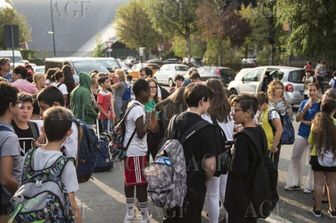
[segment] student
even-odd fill
[[[256,222],[256,218],[252,216],[248,216],[249,206],[251,202],[249,198],[249,194],[255,173],[255,169],[257,165],[258,158],[257,155],[256,148],[262,149],[262,154],[266,154],[266,148],[264,148],[265,138],[262,128],[255,125],[253,119],[257,111],[258,102],[256,96],[245,95],[241,95],[234,98],[233,115],[234,122],[242,125],[244,130],[249,131],[254,136],[255,140],[253,143],[247,135],[243,134],[237,133],[234,148],[234,152],[230,170],[228,174],[225,201],[225,207],[229,216],[228,223],[238,223]]]
[[[187,170],[187,193],[184,199],[183,207],[177,207],[170,210],[166,210],[165,223],[201,223],[201,214],[206,194],[206,184],[214,175],[216,168],[216,144],[215,131],[214,126],[210,125],[193,134],[183,145]],[[210,88],[201,83],[191,83],[186,88],[184,92],[185,101],[189,109],[177,116],[173,125],[173,131],[179,131],[175,134],[182,136],[193,124],[203,120],[201,115],[206,114],[213,96],[213,93]]]
[[[16,191],[19,185],[21,174],[21,170],[20,147],[17,135],[14,132],[14,130],[10,124],[13,117],[19,112],[18,103],[17,89],[5,83],[0,83],[0,129],[1,127],[0,136],[0,198],[1,196],[0,204],[0,223],[7,223],[8,219],[8,214],[9,201],[11,197]]]
[[[59,158],[63,156],[61,148],[65,141],[72,133],[71,127],[73,122],[73,116],[70,110],[59,106],[58,106],[47,109],[43,114],[43,126],[42,130],[46,138],[47,142],[45,145],[33,151],[32,157],[32,161],[31,166],[34,171],[39,170],[45,169],[49,167],[55,163]],[[75,198],[75,192],[79,190],[79,187],[77,179],[75,163],[70,160],[64,166],[61,177],[61,181],[67,193],[70,202],[72,213],[74,217],[76,223],[81,223],[80,211],[77,205]],[[24,175],[25,171],[21,174]]]
[[[141,214],[141,222],[145,223],[149,222],[150,218],[148,210],[147,195],[147,183],[142,171],[147,165],[147,153],[148,149],[147,142],[147,134],[148,122],[145,111],[144,104],[148,101],[150,93],[149,84],[146,80],[140,79],[133,84],[133,91],[135,95],[135,100],[131,102],[128,109],[130,110],[125,120],[126,132],[125,131],[124,145],[126,148],[129,143],[127,150],[127,156],[124,162],[125,166],[124,177],[125,181],[126,211],[124,222],[133,222],[136,218],[134,206],[135,201],[134,196],[134,191],[136,188],[136,196],[139,203]]]
[[[315,217],[321,217],[323,189],[326,184],[327,187],[329,206],[328,212],[331,218],[336,218],[336,164],[329,166],[324,166],[319,163],[318,156],[324,156],[320,154],[322,153],[330,152],[335,160],[336,154],[336,141],[335,137],[336,131],[336,121],[333,117],[336,112],[336,100],[328,99],[322,102],[322,112],[318,113],[313,120],[310,133],[308,140],[309,144],[312,146],[310,163],[313,171],[314,171],[314,206],[312,212]]]
[[[171,94],[183,86],[183,83],[185,79],[184,79],[183,75],[178,74],[178,75],[175,76],[174,79],[175,86],[174,86],[169,89],[169,93]]]
[[[201,82],[201,78],[199,73],[197,72],[195,72],[191,74],[190,79],[192,83],[194,83]]]
[[[39,129],[37,124],[33,122],[29,122],[32,116],[33,110],[33,98],[31,95],[24,93],[20,93],[18,97],[19,105],[19,112],[14,117],[13,121],[11,122],[14,130],[18,137],[20,143],[21,153],[22,159],[28,151],[34,147],[38,147],[42,141],[39,141]]]
[[[54,86],[50,86],[45,88],[38,94],[37,98],[40,110],[40,113],[42,116],[44,112],[49,108],[55,106],[63,106],[64,108],[64,98],[62,92]],[[65,141],[63,145],[64,146],[64,150],[63,152],[69,157],[73,157],[76,161],[77,159],[78,145],[78,128],[75,122],[73,122],[72,125],[71,130],[72,128],[72,133]],[[36,122],[41,125],[42,120],[33,120]]]
[[[115,115],[112,104],[113,98],[112,94],[107,90],[110,86],[110,81],[108,77],[107,76],[103,76],[103,77],[98,78],[98,83],[101,89],[99,91],[97,97],[97,108],[99,109],[99,113],[98,120],[99,120],[102,127],[102,131],[111,131],[112,125],[112,120],[116,119],[115,118]]]
[[[270,154],[271,158],[277,166],[278,166],[280,155],[280,151],[279,147],[281,146],[280,141],[283,132],[282,125],[279,113],[273,108],[268,105],[268,99],[264,92],[260,92],[257,94],[258,108],[259,112],[260,110],[259,122],[261,125],[266,135],[267,140],[268,144],[268,153]]]
[[[331,88],[335,88],[336,90],[336,71],[334,71],[333,74],[333,78],[329,81],[329,85]]]
[[[309,150],[308,138],[310,133],[310,129],[312,121],[315,116],[320,110],[320,100],[318,96],[319,92],[318,83],[313,83],[308,85],[309,97],[308,99],[302,101],[299,108],[298,113],[296,117],[296,121],[301,123],[298,130],[298,135],[295,140],[292,153],[291,159],[288,168],[287,183],[284,189],[288,191],[297,190],[301,190],[301,184],[303,176],[302,169],[302,163],[301,159]],[[304,193],[311,193],[313,189],[312,181],[313,175],[311,169],[309,169],[307,184],[304,190]]]
[[[58,88],[62,93],[64,97],[65,105],[69,104],[68,103],[68,95],[69,95],[66,84],[64,82],[65,79],[64,74],[63,72],[59,70],[54,74],[52,78],[53,78],[54,82],[52,85]]]
[[[216,120],[218,124],[222,129],[225,134],[227,141],[233,141],[234,123],[230,115],[231,109],[227,98],[226,98],[223,84],[219,80],[213,79],[208,79],[205,84],[214,92],[214,96],[210,104],[207,114],[202,115],[202,118],[209,122],[213,124],[213,120]],[[208,203],[208,207],[209,223],[218,223],[220,214],[220,209],[219,202],[223,205],[225,198],[225,193],[227,178],[227,174],[220,173],[215,175],[208,183],[207,188],[207,192],[206,196]],[[226,145],[216,145],[223,148]]]
[[[20,92],[25,92],[33,95],[38,93],[38,89],[30,82],[25,79],[28,77],[28,71],[24,66],[18,65],[13,71],[13,77],[14,83],[13,81],[12,86],[16,87]]]

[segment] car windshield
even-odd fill
[[[303,83],[303,77],[305,76],[305,72],[302,68],[302,70],[297,70],[289,72],[288,80],[289,82],[298,83]]]
[[[107,59],[105,60],[97,60],[97,62],[102,64],[104,66],[108,68],[113,69],[120,68],[120,66],[116,60],[114,59]]]
[[[96,71],[101,72],[107,73],[109,72],[107,68],[103,64],[96,61],[75,61],[77,62],[73,62],[73,64],[77,74],[81,73],[79,72],[84,72],[89,73],[93,70],[98,70]]]
[[[175,69],[177,71],[188,71],[188,67],[186,66],[176,66]]]

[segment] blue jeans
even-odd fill
[[[100,122],[101,128],[101,132],[107,132],[105,131],[110,132],[111,132],[113,127],[112,125],[112,121],[108,119],[101,119]]]

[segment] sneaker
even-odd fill
[[[334,211],[330,211],[332,210],[328,209],[329,216],[332,218],[336,218],[336,210]]]
[[[314,206],[312,210],[311,210],[315,217],[321,217],[321,210],[316,210]]]
[[[152,215],[149,215],[147,219],[141,219],[140,223],[150,223],[152,218]]]
[[[139,216],[136,215],[136,211],[134,209],[134,215],[128,215],[127,212],[124,219],[124,223],[134,223],[139,221]]]
[[[284,189],[288,191],[299,190],[301,190],[301,187],[296,185],[294,186],[285,186]]]
[[[306,188],[303,190],[303,193],[308,194],[312,193],[314,191]]]

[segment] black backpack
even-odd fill
[[[78,141],[79,149],[78,147],[77,165],[76,169],[78,181],[80,183],[88,181],[91,177],[94,170],[95,166],[96,157],[98,152],[98,138],[95,133],[95,132],[92,127],[91,127],[82,121],[80,120],[74,120],[77,125],[79,131],[78,132],[79,139]]]
[[[228,172],[231,162],[232,157],[231,148],[234,143],[234,141],[228,141],[224,131],[223,130],[219,125],[217,119],[213,117],[211,117],[212,122],[215,129],[216,135],[216,163],[217,167],[216,168],[215,176],[220,176],[221,174],[225,174]]]
[[[263,218],[267,218],[275,207],[279,199],[279,196],[277,192],[277,188],[278,172],[277,168],[275,164],[269,157],[267,153],[267,141],[266,136],[264,132],[260,126],[259,128],[263,135],[263,148],[257,148],[257,145],[254,143],[255,139],[254,135],[249,132],[248,130],[244,129],[237,134],[243,134],[247,136],[250,140],[254,146],[257,156],[257,160],[255,169],[252,181],[250,196],[251,204],[248,210],[248,215],[254,217]]]

